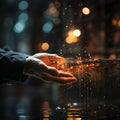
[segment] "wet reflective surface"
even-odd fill
[[[84,66],[77,66],[75,65],[72,69],[70,68],[74,73],[78,79],[78,82],[73,84],[68,85],[60,86],[57,84],[53,83],[49,84],[45,83],[30,83],[32,84],[25,83],[21,83],[15,82],[17,83],[11,83],[0,85],[0,120],[120,120],[120,93],[119,95],[120,89],[120,66],[119,61],[114,62],[112,61],[107,61],[107,63],[103,61],[99,61],[96,63],[84,64]]]
[[[0,95],[0,119],[3,120],[109,120],[119,120],[120,118],[120,99],[113,96],[110,96],[115,98],[110,99],[106,98],[102,99],[96,98],[86,99],[85,101],[81,99],[76,99],[76,97],[75,96],[71,96],[65,93],[60,95],[60,94],[54,98],[54,94],[56,94],[49,91],[53,86],[45,85],[41,90],[34,88],[31,87],[27,85],[21,84],[9,84],[7,85],[1,86],[1,91],[2,91]],[[117,92],[118,96],[119,96],[119,91]],[[41,93],[44,92],[44,95]],[[64,96],[63,98],[60,96]]]

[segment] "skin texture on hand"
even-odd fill
[[[71,83],[72,82],[76,82],[76,79],[71,73],[63,72],[62,69],[58,68],[58,63],[62,64],[63,63],[65,62],[65,59],[55,54],[42,53],[38,53],[34,55],[29,57],[26,59],[26,63],[25,66],[24,71],[23,73],[30,76],[34,77],[47,82],[55,82],[63,84]]]
[[[64,60],[66,59],[55,54],[42,53],[38,53],[32,56],[36,58],[37,58],[43,61],[46,65],[57,68],[58,70],[59,66],[57,65],[61,64],[64,64],[66,60]]]

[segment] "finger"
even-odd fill
[[[47,65],[43,62],[42,61],[38,61],[38,65],[35,65],[39,68],[35,70],[37,71],[35,72],[40,72],[38,71],[44,72],[57,76],[58,74],[58,70],[56,68],[52,67],[51,67]]]
[[[59,75],[57,76],[62,77],[74,77],[73,74],[67,72],[59,71],[58,72]]]
[[[50,59],[54,61],[55,60],[61,61],[62,62],[63,61],[64,63],[65,59],[65,58],[62,57],[55,54],[48,54],[48,56],[46,56]]]
[[[55,59],[59,62],[61,63],[65,63],[66,61],[66,59],[60,56],[56,55]]]
[[[74,77],[64,77],[54,76],[44,72],[41,73],[43,77],[42,76],[43,80],[48,81],[55,82],[63,84],[74,82],[76,82],[76,78]]]
[[[40,68],[35,70],[37,71],[35,72],[39,72],[37,73],[41,72],[45,72],[52,75],[57,76],[59,75],[57,74],[59,74],[57,69],[53,67],[47,66],[46,64],[42,63],[41,65],[40,63],[38,67]]]
[[[53,67],[47,67],[48,69],[48,71],[45,71],[45,72],[55,76],[58,76],[59,74],[57,69]]]

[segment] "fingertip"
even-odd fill
[[[72,74],[68,72],[64,72],[60,70],[57,72],[59,73],[59,77],[63,76],[66,77],[74,77],[73,74]]]
[[[64,77],[64,84],[75,83],[77,82],[77,79],[74,77]]]

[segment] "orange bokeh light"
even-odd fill
[[[82,10],[82,13],[86,15],[90,14],[90,9],[88,7],[84,7]]]
[[[45,51],[49,49],[49,44],[46,42],[44,42],[44,44],[43,42],[41,46],[42,50],[44,50]]]

